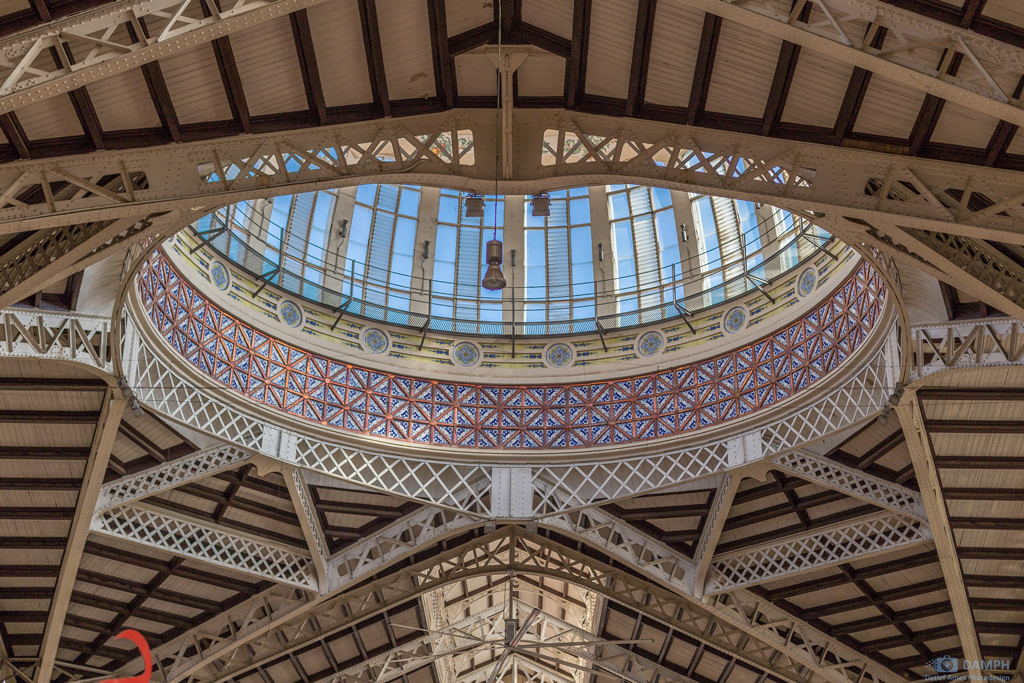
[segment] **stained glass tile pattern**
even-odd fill
[[[822,303],[787,327],[718,357],[670,369],[623,379],[547,386],[474,384],[409,377],[363,368],[296,348],[242,322],[214,306],[176,272],[161,251],[156,251],[139,272],[138,288],[153,325],[174,350],[203,373],[258,403],[345,431],[409,442],[472,449],[572,449],[669,437],[718,424],[761,410],[808,388],[845,361],[865,341],[881,315],[886,295],[884,280],[865,262]]]

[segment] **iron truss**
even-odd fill
[[[472,516],[518,519],[538,518],[664,489],[685,481],[712,475],[799,447],[864,420],[881,409],[896,385],[896,327],[879,328],[878,349],[852,378],[813,403],[748,432],[677,451],[659,453],[649,448],[647,455],[610,462],[577,463],[561,465],[510,466],[404,457],[331,442],[309,435],[296,433],[216,399],[190,376],[193,369],[163,360],[164,342],[157,339],[152,347],[146,339],[149,324],[129,322],[124,344],[124,366],[140,400],[171,419],[264,454],[284,464],[320,472],[363,488],[381,491],[419,502],[458,510]]]
[[[1024,211],[1019,172],[975,167],[662,123],[540,109],[518,111],[512,127],[514,180],[500,181],[498,192],[529,193],[567,186],[625,180],[772,204],[807,216],[854,245],[862,243],[923,269],[1002,310],[1024,316],[1024,269],[986,246],[985,240],[1024,245],[1020,224]],[[498,151],[494,118],[482,110],[454,110],[443,113],[158,147],[13,163],[0,167],[0,233],[44,229],[55,231],[39,238],[47,259],[20,259],[17,267],[0,265],[0,293],[12,291],[21,283],[48,282],[56,273],[85,267],[79,256],[88,250],[92,260],[145,239],[154,229],[143,228],[147,220],[161,222],[160,233],[168,236],[199,216],[227,203],[281,194],[387,180],[397,174],[406,182],[493,192],[493,166],[475,160],[493,158]],[[50,177],[68,183],[58,195],[46,192]],[[720,0],[700,0],[733,8]]]
[[[831,649],[831,641],[815,643],[798,624],[792,633],[766,620],[766,614],[732,611],[733,620],[746,619],[745,629],[730,623],[692,597],[687,598],[543,537],[521,532],[518,527],[508,526],[417,564],[399,570],[386,577],[336,595],[309,602],[283,618],[257,629],[247,628],[233,636],[223,638],[200,655],[184,656],[184,647],[164,674],[168,683],[188,679],[199,682],[224,681],[336,633],[397,604],[401,604],[441,586],[475,576],[506,573],[513,569],[520,575],[535,575],[568,581],[626,607],[792,683],[822,679],[832,681],[883,680],[877,666],[861,658],[847,661]],[[749,634],[763,630],[762,622],[787,634],[782,648]],[[895,681],[899,679],[889,671],[884,680]],[[717,622],[716,628],[709,628],[709,621]]]

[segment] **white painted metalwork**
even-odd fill
[[[704,629],[708,615],[699,605],[655,584],[644,582],[628,572],[612,568],[548,539],[532,535],[523,535],[512,525],[494,533],[349,591],[337,597],[317,603],[314,608],[250,638],[237,638],[223,646],[218,654],[179,668],[169,679],[179,681],[191,676],[196,683],[222,682],[339,631],[394,605],[403,603],[438,587],[475,576],[505,574],[514,568],[517,574],[544,576],[568,581],[605,596],[655,620],[704,640]],[[807,679],[797,671],[803,665],[781,666],[756,642],[737,643],[724,634],[709,636],[714,647],[768,671],[791,683],[802,683]],[[307,627],[314,618],[318,628]]]
[[[919,494],[915,491],[804,451],[797,450],[773,458],[771,462],[776,467],[791,473],[801,478],[864,500],[875,505],[912,516],[927,522],[924,505]]]
[[[200,560],[270,580],[289,584],[300,588],[317,590],[317,577],[311,558],[297,549],[289,549],[182,518],[153,510],[125,505],[101,511],[93,520],[90,531],[157,549],[175,555]]]
[[[1017,103],[993,78],[1013,73],[1010,82],[1015,83],[1024,71],[1024,52],[1005,43],[874,0],[806,0],[795,4],[774,0],[759,2],[730,2],[726,0],[683,0],[684,4],[721,16],[726,19],[889,78],[910,89],[927,92],[962,105],[1020,125],[1024,122],[1024,112],[1015,111]],[[899,47],[881,50],[870,47],[880,27],[886,27],[899,41]],[[957,77],[947,75],[946,70],[955,53],[964,55],[964,67]],[[811,4],[821,12],[816,20],[810,23],[799,21],[798,17],[805,4]],[[935,50],[948,50],[941,63],[935,63]],[[870,24],[865,34],[864,23]]]
[[[553,110],[518,110],[514,124],[515,179],[499,182],[498,193],[525,194],[600,182],[638,182],[765,203],[822,217],[839,215],[883,225],[895,222],[902,226],[1021,243],[1013,222],[1022,215],[1019,172],[976,167],[670,124]],[[474,163],[476,158],[494,158],[498,142],[495,116],[484,110],[455,110],[444,113],[122,151],[115,150],[64,158],[20,161],[0,167],[0,233],[120,218],[141,219],[154,212],[212,208],[254,198],[382,181],[400,173],[405,183],[439,185],[483,192],[495,192],[494,165]],[[122,166],[131,178],[146,176],[146,189],[82,193],[50,204],[19,205],[14,199],[19,192],[41,187],[39,171],[55,169],[88,182],[121,174]],[[986,194],[1000,209],[971,212],[949,191]],[[896,175],[924,189],[914,194],[893,179]]]
[[[388,526],[366,541],[362,541],[330,558],[328,565],[331,592],[350,584],[357,579],[375,572],[412,553],[415,549],[437,541],[457,531],[481,525],[481,519],[460,512],[427,506],[423,507]]]
[[[322,595],[328,591],[329,582],[327,564],[329,553],[328,546],[309,492],[301,470],[293,468],[289,471],[283,472],[283,476],[298,517],[316,572],[319,591]]]
[[[694,579],[696,571],[693,561],[628,524],[621,522],[598,507],[564,513],[542,520],[541,524],[600,549],[638,571],[685,596],[693,596],[692,602],[701,610],[707,610],[719,621],[720,627],[716,632],[734,641],[736,632],[744,633],[771,645],[797,666],[806,667],[825,680],[841,683],[851,683],[842,675],[844,670],[865,669],[865,680],[882,680],[888,683],[899,683],[903,680],[901,675],[867,660],[856,650],[790,615],[770,602],[759,599],[743,589],[734,589],[729,595],[745,605],[755,604],[756,608],[740,614],[738,604],[721,600],[722,595],[710,597],[702,603]],[[785,629],[765,630],[763,624],[789,624]],[[835,664],[822,664],[822,655],[827,651],[835,660]],[[791,627],[800,636],[794,639],[788,632]],[[700,639],[715,645],[704,633]]]
[[[0,357],[50,359],[74,361],[82,363],[92,368],[112,372],[109,344],[109,318],[71,313],[54,313],[29,310],[10,310],[0,311],[4,340],[0,344]]]
[[[1024,332],[1019,321],[1012,318],[1000,318],[960,322],[954,321],[912,326],[911,331],[912,354],[911,379],[916,380],[947,369],[958,368],[989,367],[1024,364]]]
[[[323,0],[237,0],[220,10],[214,5],[214,15],[203,19],[198,0],[145,0],[141,2],[123,0],[91,11],[83,12],[13,35],[0,43],[0,112],[5,112],[64,93],[156,60],[168,57],[230,33],[316,4]],[[64,46],[65,42],[76,48],[80,59],[72,64]],[[52,49],[59,58],[59,64],[50,58]],[[141,28],[140,19],[146,22],[148,33]],[[129,29],[134,29],[136,39],[130,38]]]
[[[80,567],[93,514],[124,412],[128,403],[126,399],[116,396],[109,388],[104,394],[102,407],[93,437],[89,457],[68,535],[68,542],[64,552],[39,651],[39,664],[36,671],[36,683],[49,683],[58,652],[68,609]]]
[[[957,554],[957,543],[949,522],[947,505],[942,492],[941,482],[935,463],[920,403],[915,389],[910,388],[896,409],[906,440],[911,460],[928,516],[934,531],[934,541],[939,563],[951,604],[964,657],[969,660],[982,656],[967,589],[964,581],[961,564]]]
[[[238,466],[252,459],[255,453],[228,445],[217,445],[137,473],[120,478],[104,485],[100,493],[96,506],[96,513],[111,507],[139,500],[155,494]]]
[[[224,649],[292,617],[298,618],[303,611],[327,598],[316,591],[298,592],[292,587],[279,584],[216,616],[176,638],[153,649],[154,661],[171,658],[170,665],[154,673],[154,679],[166,683],[179,671],[216,655]],[[381,530],[354,543],[331,558],[331,591],[335,593],[353,585],[411,554],[425,545],[476,522],[451,511],[421,508]],[[200,643],[198,650],[190,656],[186,656],[186,649]],[[459,526],[457,521],[465,521],[467,525]],[[126,667],[121,673],[126,673],[131,667]]]
[[[892,373],[891,358],[898,353],[899,343],[898,328],[894,322],[887,330],[885,343],[879,351],[861,367],[858,373],[841,387],[815,403],[795,411],[791,415],[770,424],[760,430],[760,457],[766,457],[791,450],[834,433],[872,416],[882,409],[895,388],[896,376]]]
[[[691,580],[691,591],[698,597],[702,597],[702,592],[707,574],[719,540],[729,515],[733,500],[737,492],[742,479],[740,472],[736,472],[734,476],[726,474],[716,491],[711,510],[706,520],[694,553],[694,570]]]
[[[932,535],[927,524],[904,514],[884,512],[825,530],[812,532],[713,558],[704,591],[705,596],[765,582],[811,570],[918,544],[931,539]]]

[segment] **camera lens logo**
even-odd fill
[[[958,663],[958,659],[950,656],[943,656],[929,662],[929,666],[939,673],[953,673],[957,672],[959,668]]]

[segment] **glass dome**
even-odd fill
[[[549,216],[534,215],[530,196],[486,196],[483,217],[467,217],[465,191],[405,185],[368,184],[350,188],[306,193],[237,203],[205,217],[192,226],[200,240],[258,280],[338,312],[419,329],[494,336],[514,336],[600,332],[690,315],[758,289],[767,290],[774,279],[798,267],[832,241],[831,235],[805,219],[783,210],[750,202],[635,185],[590,186],[550,192]],[[508,286],[500,291],[489,291],[480,285],[485,270],[484,247],[494,237],[504,242],[504,271]]]

